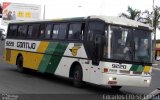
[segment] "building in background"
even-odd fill
[[[156,51],[155,58],[156,60],[160,60],[160,40],[157,40],[156,43]]]

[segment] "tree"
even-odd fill
[[[160,27],[157,26],[160,24],[160,7],[156,6],[154,9],[154,11],[150,12],[147,10],[144,12],[142,13],[145,14],[145,17],[144,17],[142,22],[146,24],[148,24],[153,27],[155,33],[156,35],[156,29]]]
[[[131,8],[133,7],[128,6],[128,11],[127,9],[128,14],[124,13],[122,13],[121,12],[120,17],[124,17],[130,19],[138,21],[141,20],[141,11],[136,9]]]

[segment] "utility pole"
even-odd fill
[[[152,15],[153,13],[152,18],[152,24],[154,37],[153,44],[152,48],[153,46],[153,63],[155,63],[155,58],[156,60],[155,56],[156,58],[155,54],[156,56],[156,29],[154,27],[154,20],[155,16],[154,11],[154,1],[156,0],[153,0],[153,4],[152,7],[153,11]]]
[[[47,6],[44,5],[43,17],[43,20],[45,20],[45,7]]]

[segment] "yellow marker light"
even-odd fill
[[[151,67],[149,66],[144,66],[144,72],[149,72]]]

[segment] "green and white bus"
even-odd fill
[[[123,86],[131,86],[148,87],[151,81],[152,63],[152,40],[151,38],[152,28],[145,24],[135,21],[128,19],[116,17],[98,16],[90,16],[86,17],[70,18],[61,19],[38,21],[16,22],[8,24],[7,38],[5,42],[5,49],[4,60],[11,64],[17,65],[18,71],[22,71],[26,68],[35,70],[42,73],[48,73],[64,77],[73,79],[73,84],[78,87],[82,86],[83,82],[91,83],[104,86],[110,86],[114,89],[119,89]]]

